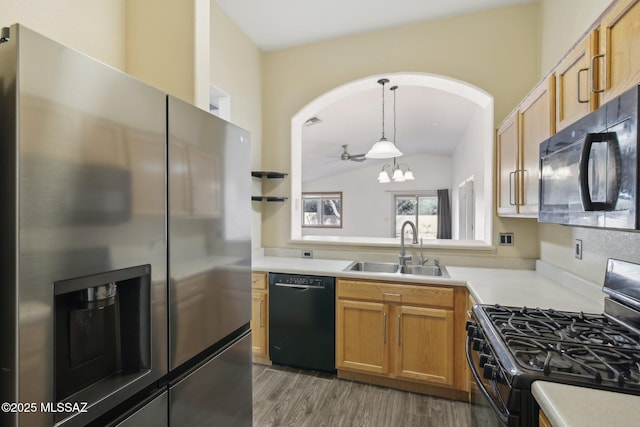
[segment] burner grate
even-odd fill
[[[597,387],[626,390],[640,395],[640,334],[601,315],[526,308],[515,308],[500,306],[484,306],[483,311],[498,334],[516,363],[531,379],[541,375],[550,380],[578,384],[591,384]]]

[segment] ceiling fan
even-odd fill
[[[344,144],[346,145],[342,145],[344,151],[343,152],[340,156],[341,161],[342,160],[349,160],[358,162],[362,162],[366,160],[365,153],[353,155],[348,152],[348,144]]]

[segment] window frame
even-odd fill
[[[302,192],[301,203],[301,226],[304,228],[324,228],[339,229],[343,228],[344,221],[343,210],[343,193],[340,191],[327,191],[323,192]],[[322,204],[325,199],[332,199],[339,198],[340,210],[339,225],[326,225],[322,224],[322,215],[320,219],[319,224],[309,225],[305,224],[305,215],[304,204],[307,197],[305,196],[326,196],[328,197],[309,197],[312,198],[319,199]]]
[[[414,191],[394,192],[391,193],[391,236],[395,238],[399,238],[400,234],[396,235],[397,223],[396,225],[397,214],[396,216],[397,197],[412,197],[418,199],[421,197],[437,198],[435,199],[437,200],[438,195],[436,190],[422,190],[418,191]],[[419,211],[420,210],[416,209],[415,217],[412,221],[418,230],[419,232],[420,226],[418,222]],[[432,239],[430,238],[424,238],[430,240],[437,239],[437,227],[435,233],[436,237]],[[419,205],[419,201],[417,200],[417,201]]]

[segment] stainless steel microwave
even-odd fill
[[[540,144],[540,171],[539,222],[614,229],[635,230],[639,228],[637,191],[638,183],[638,107],[640,87],[634,87]]]

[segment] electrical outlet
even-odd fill
[[[313,252],[310,250],[302,250],[301,254],[302,258],[313,258]]]
[[[502,246],[513,246],[514,244],[514,234],[512,233],[499,233],[499,245]]]
[[[578,239],[575,239],[574,250],[574,254],[575,258],[580,259],[582,259],[582,240]]]

